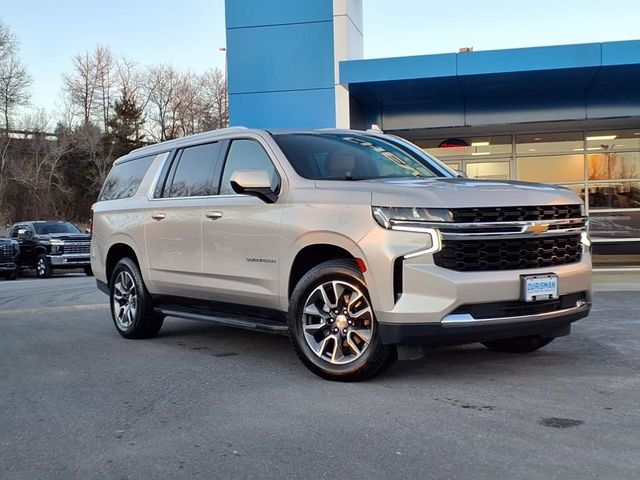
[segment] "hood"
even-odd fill
[[[36,238],[43,239],[55,239],[67,241],[91,241],[91,234],[75,233],[56,233],[54,234],[38,234]]]
[[[500,181],[457,178],[435,178],[423,179],[401,178],[347,181],[316,181],[317,189],[335,189],[343,191],[347,188],[351,191],[370,191],[372,196],[372,205],[378,206],[401,207],[460,208],[469,207],[489,207],[510,206],[578,204],[583,202],[573,191],[552,185],[515,181]]]

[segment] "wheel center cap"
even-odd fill
[[[346,316],[341,314],[336,317],[336,326],[341,330],[348,327],[348,321]]]

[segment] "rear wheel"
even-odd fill
[[[150,338],[156,336],[161,329],[164,319],[162,315],[154,311],[150,295],[146,289],[138,265],[130,258],[123,258],[115,265],[110,284],[110,300],[112,317],[118,333],[126,338]]]
[[[504,339],[484,342],[482,344],[490,350],[509,353],[529,353],[537,350],[547,345],[556,338],[552,337],[542,337],[538,335],[531,336],[527,336]]]
[[[42,278],[46,278],[50,277],[52,272],[52,268],[50,262],[45,254],[40,254],[36,260],[36,264],[35,268],[37,277]]]
[[[319,376],[332,380],[347,381],[363,380],[379,373],[392,364],[396,357],[395,347],[383,345],[380,340],[376,321],[362,273],[353,262],[345,260],[334,260],[320,264],[308,272],[300,281],[292,294],[289,311],[289,334],[295,351],[306,367]]]

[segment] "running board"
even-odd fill
[[[185,319],[212,322],[221,325],[269,333],[286,335],[288,331],[288,326],[284,323],[276,322],[263,318],[248,316],[237,316],[232,314],[228,316],[222,316],[201,312],[197,312],[185,309],[181,309],[158,307],[154,309],[166,316],[176,317]]]

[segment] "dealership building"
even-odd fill
[[[510,179],[558,184],[570,188],[583,198],[588,209],[597,262],[603,268],[640,266],[640,40],[373,59],[363,59],[362,0],[226,0],[226,15],[230,124],[261,128],[344,128],[367,129],[377,124],[383,131],[409,139],[450,166],[473,178],[493,180]]]

